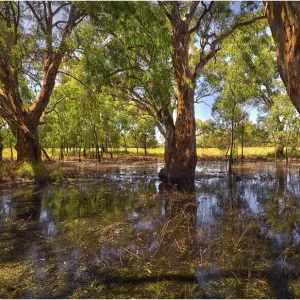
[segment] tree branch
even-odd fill
[[[240,23],[238,22],[229,30],[223,34],[222,34],[212,42],[212,45],[216,45],[220,43],[222,41],[227,37],[230,35],[236,30],[242,27],[250,25],[259,20],[266,19],[266,17],[264,16],[257,16],[259,17],[254,17],[253,19],[243,22]]]
[[[32,118],[37,122],[42,114],[46,108],[51,96],[54,87],[57,74],[64,55],[68,49],[67,40],[71,34],[73,29],[76,25],[77,20],[81,18],[82,14],[75,6],[73,3],[71,6],[67,23],[62,33],[60,43],[53,55],[51,49],[47,49],[48,54],[44,61],[44,76],[42,85],[41,90],[35,101],[29,109],[29,111],[32,115]]]
[[[206,5],[202,0],[201,3],[204,8],[204,10],[200,16],[196,24],[193,28],[190,29],[188,33],[190,34],[196,31],[200,28],[200,25],[202,20],[211,9],[214,4],[214,1],[211,1],[208,8],[207,7]]]
[[[25,1],[27,5],[33,14],[38,23],[41,27],[43,32],[44,32],[45,35],[47,32],[45,25],[43,24],[42,20],[37,14],[34,7],[32,6],[30,1]]]
[[[161,7],[162,7],[165,13],[165,14],[170,21],[172,22],[173,19],[171,14],[163,3],[164,2],[159,1],[158,3],[160,6]]]
[[[66,72],[60,70],[60,71],[57,72],[68,76],[76,80],[77,81],[82,85],[86,87],[88,91],[92,93],[95,99],[97,100],[97,97],[93,90],[90,89],[89,86],[77,78],[73,75]]]
[[[52,16],[54,16],[64,7],[71,4],[71,2],[67,2],[65,3],[64,3],[58,7],[52,12]]]
[[[56,101],[52,108],[48,109],[50,110],[45,111],[45,114],[48,114],[52,112],[53,110],[54,112],[54,110],[58,104],[62,102],[68,95],[63,96],[59,101],[58,99],[57,103]]]
[[[193,1],[191,5],[188,14],[187,12],[185,16],[186,18],[186,22],[189,24],[191,21],[193,17],[200,2],[201,1]]]
[[[205,57],[201,57],[202,55],[200,56],[200,60],[198,64],[196,66],[193,74],[193,78],[195,81],[197,77],[200,73],[203,68],[207,63],[220,49],[220,43],[226,38],[230,35],[236,30],[242,27],[250,25],[259,20],[265,19],[267,17],[263,16],[259,16],[244,22],[239,23],[238,21],[235,25],[234,25],[226,32],[215,38],[215,40],[210,43],[210,50],[206,56]],[[210,35],[213,36],[215,35]]]

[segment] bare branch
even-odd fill
[[[30,1],[25,1],[27,5],[33,14],[38,23],[41,27],[43,32],[46,34],[47,31],[45,25],[42,21],[42,20],[38,15],[35,10],[35,7],[32,6]]]
[[[47,8],[46,3],[45,1],[41,2],[43,3],[44,11],[43,9],[45,23],[46,23],[47,28],[48,30],[51,25],[50,23],[49,25],[49,21],[47,15]]]
[[[25,75],[26,75],[37,84],[41,87],[41,85],[40,81],[31,74],[27,72],[23,71],[25,70],[19,69],[19,71]]]
[[[159,4],[163,9],[166,15],[171,22],[172,22],[173,19],[171,14],[163,3],[163,2],[160,1],[158,2]]]
[[[106,76],[109,77],[110,77],[116,74],[123,72],[132,70],[136,70],[138,68],[134,67],[130,67],[126,68],[120,68],[111,73]]]
[[[67,23],[62,33],[61,37],[61,41],[59,45],[54,53],[52,51],[52,33],[50,39],[51,46],[49,43],[48,54],[45,58],[44,63],[44,74],[46,74],[43,79],[41,90],[35,101],[29,109],[29,111],[34,119],[38,121],[43,112],[46,108],[53,90],[55,84],[55,80],[61,63],[64,55],[67,50],[67,40],[70,36],[73,30],[76,25],[76,21],[82,17],[82,13],[72,4],[71,6]],[[49,37],[48,32],[46,32],[47,37]]]
[[[216,38],[215,39],[215,40],[210,43],[210,49],[207,55],[204,58],[204,48],[200,53],[200,60],[198,64],[196,66],[193,75],[194,81],[200,73],[203,68],[211,58],[213,58],[215,55],[220,49],[220,44],[223,40],[229,36],[236,30],[242,27],[250,25],[259,20],[265,19],[267,17],[263,16],[259,16],[244,22],[239,23],[238,21],[235,25],[234,25],[227,31]],[[209,36],[215,36],[215,34],[213,34]],[[208,42],[205,43],[208,44]]]
[[[207,7],[203,1],[201,3],[204,8],[204,9],[197,22],[195,26],[189,30],[189,34],[190,34],[196,31],[200,28],[200,25],[202,20],[207,14],[211,9],[214,4],[214,1],[211,1],[208,8]]]
[[[177,20],[181,20],[180,14],[179,3],[178,1],[173,1],[175,2],[170,2],[173,7],[171,14],[172,14],[173,19],[176,18]]]
[[[163,127],[162,125],[158,120],[155,124],[160,132],[163,136],[165,139],[167,135],[166,132],[166,131]]]
[[[62,20],[54,22],[52,26],[54,27],[58,27],[58,24],[67,24],[67,21],[63,21]]]
[[[71,2],[68,2],[64,3],[58,7],[52,12],[52,16],[54,16],[58,13],[59,13],[60,10],[64,7],[71,4]]]
[[[48,114],[55,110],[56,106],[64,100],[68,95],[66,95],[61,98],[61,99],[54,103],[53,107],[50,109],[46,111],[45,110],[45,114]]]
[[[94,91],[91,90],[87,84],[83,82],[79,79],[73,75],[63,71],[59,71],[57,72],[68,76],[74,79],[80,83],[82,85],[86,87],[88,91],[92,93],[95,99],[97,99],[97,97],[94,92]]]
[[[193,17],[200,2],[201,1],[193,1],[190,7],[189,12],[185,15],[186,19],[186,22],[189,24],[191,21]]]
[[[231,29],[226,32],[222,34],[212,42],[213,45],[217,45],[218,44],[222,41],[227,37],[230,35],[236,30],[242,27],[250,25],[257,21],[264,19],[266,19],[266,17],[264,16],[257,16],[250,20],[243,22],[239,23],[238,21],[233,27],[232,25]]]

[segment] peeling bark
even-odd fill
[[[189,50],[191,41],[191,37],[189,31],[189,23],[177,17],[176,6],[172,11],[173,19],[171,30],[171,41],[173,52],[173,63],[177,87],[177,116],[175,126],[169,112],[165,111],[166,125],[166,136],[165,157],[166,167],[164,174],[161,178],[165,177],[169,183],[178,184],[189,182],[194,180],[195,176],[195,169],[197,161],[196,148],[196,139],[195,132],[196,128],[194,112],[194,101],[195,79],[189,67]]]
[[[82,15],[78,9],[70,2],[70,6],[69,15],[64,28],[61,32],[61,39],[59,45],[55,47],[53,41],[53,29],[55,25],[50,1],[47,7],[43,5],[45,18],[38,17],[40,13],[38,6],[33,6],[32,3],[27,1],[26,4],[31,11],[42,32],[41,33],[45,39],[45,44],[46,48],[43,54],[43,79],[40,92],[29,109],[25,109],[19,86],[19,73],[20,66],[12,59],[14,46],[18,45],[19,33],[19,21],[15,17],[16,15],[20,16],[20,5],[10,6],[5,2],[0,8],[6,13],[2,14],[3,22],[7,29],[13,29],[14,34],[4,36],[3,41],[7,47],[0,54],[0,81],[1,85],[0,94],[0,116],[6,120],[17,139],[16,149],[18,153],[17,161],[23,161],[27,160],[32,163],[37,163],[41,161],[41,148],[38,136],[38,126],[40,123],[40,119],[48,104],[54,88],[57,74],[64,55],[68,49],[67,40],[70,36],[72,31],[77,24]]]
[[[192,34],[200,29],[203,24],[205,18],[213,18],[211,10],[214,6],[214,1],[210,1],[209,5],[202,1],[201,2],[195,1],[191,3],[186,11],[184,19],[182,16],[184,11],[180,2],[176,1],[166,3],[159,2],[171,24],[171,31],[170,35],[172,50],[172,59],[177,87],[177,117],[175,125],[166,128],[166,136],[165,157],[166,167],[161,171],[159,175],[162,180],[167,181],[172,184],[179,184],[193,181],[195,177],[195,170],[197,162],[196,145],[196,137],[195,133],[196,129],[194,110],[194,96],[196,81],[205,66],[215,55],[220,49],[221,42],[239,28],[250,25],[255,22],[265,18],[264,16],[257,16],[250,20],[242,22],[238,21],[218,35],[217,33],[201,36],[200,42],[199,59],[192,71],[189,62],[189,52],[191,44]]]
[[[32,126],[30,133],[30,134],[25,133],[22,129],[18,129],[16,134],[17,140],[16,146],[15,148],[17,152],[17,160],[18,162],[27,161],[34,163],[38,163],[42,161],[41,154],[41,147],[39,142],[37,130],[37,126]]]
[[[277,59],[280,75],[284,83],[288,93],[296,109],[300,112],[300,3],[296,1],[292,2],[288,1],[269,1],[264,3],[266,13],[275,43],[277,51]]]

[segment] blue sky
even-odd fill
[[[215,99],[211,96],[201,99],[204,101],[209,105],[203,104],[205,103],[195,104],[195,117],[196,119],[207,120],[211,118],[212,118],[210,106],[211,108]],[[257,110],[255,107],[251,107],[248,111],[250,120],[256,123],[257,114],[258,114]]]

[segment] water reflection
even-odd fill
[[[298,278],[300,228],[299,173],[297,169],[287,169],[281,166],[246,164],[241,168],[237,168],[232,176],[228,177],[223,173],[223,164],[199,164],[198,170],[206,170],[207,174],[200,174],[193,189],[179,191],[175,189],[159,191],[159,183],[155,176],[158,167],[118,169],[101,177],[69,186],[28,187],[24,190],[1,192],[0,197],[0,278],[3,287],[0,291],[0,297],[28,297],[39,298],[64,297],[155,298],[191,298],[195,297],[218,298],[232,297],[252,298],[297,297],[300,284]]]

